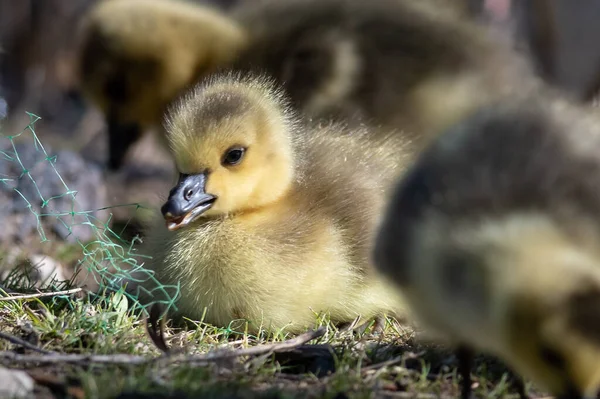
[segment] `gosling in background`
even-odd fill
[[[515,370],[560,398],[596,398],[600,385],[600,160],[600,125],[590,109],[576,109],[558,100],[545,100],[543,96],[522,95],[483,108],[445,133],[422,154],[395,190],[379,231],[375,248],[375,265],[402,292],[415,315],[427,326],[461,349],[463,360],[475,349],[497,355]],[[463,399],[470,394],[469,370],[463,369]]]
[[[162,214],[148,230],[141,252],[154,258],[146,264],[162,284],[182,284],[176,318],[183,316],[225,327],[238,318],[248,320],[251,332],[260,330],[297,332],[314,325],[317,313],[328,312],[333,323],[349,323],[359,316],[368,319],[392,312],[402,319],[402,300],[375,272],[370,262],[370,251],[387,189],[399,175],[411,156],[410,147],[393,136],[387,139],[371,140],[367,131],[356,130],[349,132],[339,125],[308,126],[295,114],[281,88],[265,77],[242,77],[222,74],[196,87],[172,108],[165,125],[179,179],[161,210]]]
[[[131,145],[139,139],[146,129],[160,125],[165,109],[170,102],[188,88],[191,83],[231,62],[245,41],[245,31],[220,12],[207,5],[201,6],[188,1],[168,0],[103,0],[91,9],[82,22],[81,29],[80,53],[78,63],[81,89],[86,97],[104,113],[108,127],[109,149],[108,167],[113,171],[120,168]],[[161,139],[167,144],[161,131]]]
[[[81,86],[107,116],[110,141],[110,169],[119,169],[128,147],[137,140],[142,129],[158,123],[166,107],[181,91],[218,69],[268,74],[283,86],[294,105],[303,115],[317,119],[381,126],[385,132],[393,128],[413,140],[429,135],[454,121],[483,99],[515,87],[520,91],[529,72],[522,61],[506,44],[493,39],[485,29],[447,6],[441,8],[439,0],[284,0],[254,1],[234,7],[229,15],[199,4],[193,5],[174,0],[107,0],[91,12],[83,29],[80,62]]]
[[[440,1],[382,0],[368,1],[356,0],[256,0],[233,9],[232,14],[245,28],[249,39],[234,63],[236,69],[266,72],[284,85],[295,105],[311,116],[366,123],[400,130],[412,139],[428,136],[454,121],[481,101],[516,87],[521,89],[524,81],[531,76],[528,65],[506,42],[498,40],[481,25],[457,12],[463,2],[450,2],[443,8]]]

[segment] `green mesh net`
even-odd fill
[[[165,285],[160,284],[151,271],[144,269],[144,261],[150,257],[137,252],[141,240],[137,236],[130,240],[122,239],[122,231],[118,232],[111,229],[111,208],[128,206],[136,210],[143,207],[138,204],[115,205],[96,209],[80,209],[77,199],[78,192],[69,188],[67,184],[59,172],[61,160],[59,156],[48,153],[35,132],[34,125],[41,118],[28,112],[30,122],[25,129],[15,135],[6,135],[0,130],[0,166],[4,163],[10,163],[10,170],[20,172],[12,174],[2,173],[9,168],[0,168],[0,182],[4,191],[12,191],[22,199],[25,207],[34,215],[41,243],[48,245],[63,245],[64,241],[52,239],[46,230],[47,223],[42,222],[50,219],[61,226],[70,240],[82,251],[75,267],[78,274],[84,273],[92,277],[99,288],[89,295],[101,299],[109,292],[123,292],[129,299],[134,309],[143,312],[155,303],[161,303],[167,311],[175,306],[175,301],[179,294],[179,286]],[[60,184],[61,195],[45,195],[37,182],[46,177],[50,171]],[[35,150],[35,159],[29,156],[24,160],[15,141],[33,143]],[[101,209],[107,216],[104,221],[96,216]],[[137,301],[141,294],[150,299],[143,302]],[[81,239],[77,233],[86,230],[85,239]],[[136,289],[125,289],[127,285],[133,283]],[[28,190],[22,189],[20,183],[27,183]]]

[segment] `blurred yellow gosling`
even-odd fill
[[[468,358],[476,349],[498,356],[515,370],[560,398],[596,398],[600,385],[600,135],[600,124],[591,110],[575,108],[549,95],[525,95],[512,97],[480,110],[445,133],[422,154],[395,191],[378,235],[375,251],[375,264],[401,291],[417,317],[427,326],[461,349],[463,365],[468,365]],[[463,369],[463,399],[470,394],[469,370]]]
[[[103,0],[93,7],[82,23],[79,64],[79,72],[82,92],[106,115],[109,138],[109,168],[115,170],[121,167],[128,149],[150,127],[160,125],[167,105],[193,82],[222,66],[231,62],[245,42],[244,30],[218,10],[181,0]]]

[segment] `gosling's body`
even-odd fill
[[[216,11],[199,5],[180,4],[174,0],[111,0],[92,16],[88,31],[105,33],[102,38],[111,48],[110,58],[90,40],[83,42],[82,85],[94,94],[91,99],[103,109],[110,121],[111,137],[131,136],[132,124],[140,128],[159,119],[165,106],[183,86],[188,87],[218,68],[269,74],[277,80],[303,115],[317,119],[333,119],[347,123],[368,124],[396,129],[412,139],[427,137],[471,110],[472,106],[512,88],[520,90],[530,74],[522,59],[512,52],[508,45],[492,38],[486,30],[449,7],[441,7],[439,0],[420,1],[402,0],[262,0],[233,7],[230,15],[216,15]],[[129,88],[127,101],[119,99],[110,89],[114,81]],[[111,148],[118,160],[130,142],[117,141]],[[114,28],[113,14],[118,13],[120,30]],[[144,17],[144,24],[128,23],[129,18],[134,22]],[[146,68],[147,63],[161,65],[154,69]],[[112,72],[107,74],[99,65],[106,65]],[[119,63],[122,58],[130,63]]]
[[[424,152],[393,195],[377,239],[375,250],[376,266],[403,292],[417,317],[452,344],[497,355],[520,373],[561,398],[596,397],[600,383],[600,329],[597,321],[600,316],[600,193],[598,178],[600,171],[600,123],[590,109],[576,109],[561,100],[525,95],[511,97],[493,106],[484,108],[446,133]]]
[[[248,319],[252,330],[262,327],[272,330],[284,328],[293,332],[314,325],[317,313],[328,312],[333,322],[350,322],[359,315],[368,318],[395,310],[401,315],[399,298],[380,281],[370,266],[370,247],[386,189],[400,172],[404,161],[410,157],[409,149],[393,139],[378,141],[368,139],[368,132],[354,131],[350,134],[337,125],[310,128],[296,119],[279,90],[264,78],[240,79],[230,76],[216,79],[196,89],[172,114],[167,130],[178,169],[185,177],[209,169],[205,192],[217,195],[217,199],[207,213],[177,231],[169,231],[161,217],[148,233],[146,248],[154,258],[149,267],[156,271],[159,281],[168,284],[181,283],[182,296],[178,303],[179,314],[199,320],[207,306],[205,321],[225,327],[234,319]],[[248,140],[252,141],[241,165],[229,168],[218,166],[219,156],[208,155]],[[170,212],[168,202],[163,209],[163,214]]]

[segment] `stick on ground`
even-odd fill
[[[58,354],[52,353],[44,355],[23,355],[8,351],[0,352],[0,361],[9,361],[19,363],[62,364],[87,364],[91,363],[100,364],[125,365],[139,365],[152,363],[158,361],[196,363],[209,363],[225,359],[229,359],[239,357],[263,355],[278,352],[288,351],[306,343],[325,334],[326,328],[321,326],[319,329],[302,334],[292,339],[283,342],[261,345],[249,348],[235,350],[217,351],[196,355],[189,355],[161,356],[152,358],[148,358],[140,356],[123,354],[107,355]]]
[[[40,348],[26,341],[14,336],[1,332],[0,333],[0,339],[3,339],[8,341],[14,344],[19,345],[31,350],[44,354],[49,355],[54,354],[54,352],[48,351]]]
[[[50,292],[44,292],[31,294],[17,295],[2,297],[0,297],[0,301],[7,301],[25,299],[37,298],[55,296],[68,295],[80,292],[83,288],[75,288],[69,290]]]

